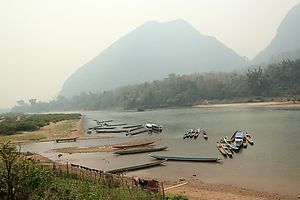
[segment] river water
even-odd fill
[[[219,163],[172,162],[168,161],[162,166],[127,173],[131,176],[153,177],[154,178],[176,180],[180,178],[197,179],[209,183],[221,183],[263,191],[294,195],[298,195],[300,191],[300,152],[298,148],[300,144],[300,110],[283,110],[268,108],[186,108],[182,109],[165,109],[141,112],[96,111],[83,113],[86,128],[96,126],[94,119],[101,120],[113,119],[115,123],[142,124],[151,122],[162,124],[164,128],[162,133],[144,134],[129,137],[122,133],[113,133],[114,138],[109,139],[81,140],[75,143],[58,143],[50,142],[26,144],[22,145],[22,150],[36,152],[55,160],[62,162],[69,162],[93,168],[104,170],[144,163],[152,161],[148,154],[140,154],[124,156],[117,156],[111,153],[64,154],[60,159],[52,149],[61,147],[74,146],[86,147],[125,142],[142,139],[159,139],[156,146],[168,146],[168,151],[158,152],[152,154],[176,156],[219,157],[223,160]],[[216,147],[216,142],[223,136],[231,136],[235,130],[244,130],[251,133],[255,143],[253,146],[249,145],[247,149],[242,149],[231,158],[223,158]],[[206,142],[200,135],[197,140],[181,139],[188,128],[206,128],[209,138]]]

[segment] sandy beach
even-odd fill
[[[164,181],[165,193],[171,195],[175,194],[179,194],[188,196],[192,200],[280,200],[288,200],[297,199],[297,197],[281,195],[272,193],[256,191],[229,185],[216,184],[212,184],[204,183],[199,180],[186,180],[175,182],[168,181]],[[179,187],[175,186],[179,185]]]
[[[300,109],[300,103],[298,102],[294,103],[287,101],[282,102],[276,101],[277,102],[274,101],[270,102],[265,102],[247,103],[239,103],[221,104],[214,104],[196,105],[192,107],[205,108],[246,108],[263,107],[282,108],[289,109]]]

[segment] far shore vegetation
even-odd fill
[[[288,60],[283,61],[277,64],[272,64],[266,67],[253,67],[242,73],[230,72],[232,73],[216,72],[187,75],[180,75],[170,74],[166,79],[131,86],[127,86],[119,88],[113,91],[105,91],[101,93],[85,93],[69,98],[58,95],[57,99],[49,102],[33,101],[29,104],[22,101],[11,110],[17,112],[37,112],[58,111],[81,110],[95,110],[121,108],[126,109],[135,109],[139,110],[156,108],[181,107],[212,103],[224,103],[259,102],[281,100],[296,102],[300,100],[300,81],[299,77],[300,71],[300,59],[294,61]]]

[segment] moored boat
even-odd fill
[[[246,148],[247,148],[247,142],[246,138],[243,138],[243,147]]]
[[[242,131],[236,131],[234,135],[234,144],[238,147],[240,147],[243,143],[243,141],[245,137],[245,133]]]
[[[203,137],[206,141],[208,138],[207,134],[205,130],[202,131]]]
[[[112,129],[97,129],[96,132],[99,133],[118,133],[127,132],[127,130],[125,129],[116,129],[118,130]]]
[[[149,123],[145,124],[145,127],[150,131],[156,131],[161,132],[162,130],[162,126],[158,124],[154,124]]]
[[[223,147],[220,143],[220,142],[215,143],[217,144],[217,147],[221,154],[225,156],[227,155],[227,153],[223,148]]]
[[[248,141],[249,144],[253,145],[254,143],[254,142],[251,135],[247,132],[246,132],[245,136],[247,141]]]
[[[156,141],[141,141],[132,143],[127,143],[112,145],[113,148],[127,148],[140,147],[150,145],[154,143]]]
[[[213,157],[188,157],[172,156],[165,156],[153,155],[149,155],[150,157],[161,160],[176,161],[185,161],[202,162],[216,162],[222,159],[219,158]]]
[[[222,143],[221,144],[221,145],[223,149],[226,153],[228,156],[232,156],[232,152],[231,151],[227,146],[226,144]]]
[[[144,133],[148,131],[148,129],[144,128],[141,128],[133,130],[128,130],[126,134],[127,135],[129,135],[130,136],[139,134]]]
[[[187,131],[188,132],[184,134],[183,139],[190,138],[190,137],[192,133],[192,129],[190,129]]]
[[[233,144],[232,144],[230,140],[227,140],[229,139],[225,136],[222,140],[223,140],[225,144],[227,144],[228,147],[234,150],[238,150],[239,148]]]
[[[133,154],[142,153],[149,152],[162,151],[167,149],[167,147],[160,147],[156,148],[147,148],[131,149],[119,151],[114,152],[114,154],[122,155]]]
[[[200,129],[197,129],[196,133],[194,135],[194,139],[197,139],[200,133]]]
[[[139,127],[143,127],[143,125],[141,124],[137,124],[139,125],[130,125],[122,127],[124,129],[130,129]]]
[[[162,161],[158,161],[147,163],[137,165],[126,167],[110,170],[104,171],[107,173],[119,173],[123,172],[136,170],[141,169],[147,168],[159,165],[166,161],[167,160],[160,160]]]

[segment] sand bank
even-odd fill
[[[296,109],[300,109],[300,104],[299,102],[295,103],[290,102],[286,101],[288,102],[266,102],[248,103],[240,103],[222,104],[214,104],[200,105],[196,105],[192,107],[205,108],[242,108],[261,107],[268,107],[279,108]]]
[[[229,185],[216,184],[212,184],[204,183],[198,180],[184,180],[178,182],[164,181],[164,187],[166,188],[165,193],[170,195],[179,194],[187,196],[192,200],[280,200],[288,200],[297,199],[297,197],[281,195],[272,193],[256,191]],[[181,183],[188,183],[186,184],[179,184]],[[182,185],[178,187],[175,186]],[[167,188],[170,187],[170,189]]]

